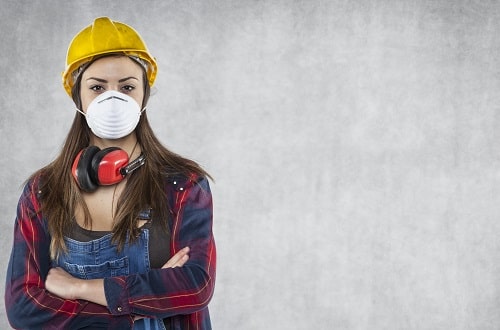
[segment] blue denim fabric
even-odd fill
[[[142,229],[140,237],[132,245],[126,244],[122,250],[118,252],[116,245],[111,242],[112,234],[108,234],[98,239],[87,242],[80,242],[66,237],[65,240],[68,251],[68,254],[62,254],[54,264],[54,267],[61,267],[73,276],[83,279],[92,279],[110,277],[146,272],[150,269],[149,258],[149,229]],[[166,330],[162,319],[145,318],[135,321],[133,330]]]

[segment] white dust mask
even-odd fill
[[[78,111],[85,115],[87,123],[90,128],[95,135],[103,139],[118,139],[126,136],[132,132],[136,127],[139,121],[142,112],[139,105],[134,99],[127,95],[116,91],[106,91],[95,98],[88,106],[86,114],[79,110]]]

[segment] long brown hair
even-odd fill
[[[135,132],[143,153],[146,157],[146,163],[139,168],[128,178],[124,189],[118,201],[113,230],[113,240],[121,250],[127,240],[134,242],[140,230],[137,226],[137,217],[140,211],[150,208],[154,219],[161,219],[166,231],[168,231],[169,210],[165,190],[165,180],[171,176],[196,174],[209,177],[208,173],[195,162],[180,156],[164,147],[155,135],[148,121],[146,112],[143,112]],[[75,210],[79,206],[83,209],[85,218],[85,226],[91,224],[90,212],[84,201],[81,193],[71,173],[72,164],[79,151],[89,146],[90,140],[90,130],[83,115],[76,112],[73,122],[60,153],[56,159],[33,175],[41,177],[40,187],[42,212],[48,223],[48,228],[52,238],[50,249],[52,259],[66,251],[64,236],[68,235],[74,220]],[[77,107],[81,109],[80,92],[80,83],[83,71],[98,58],[90,62],[81,70],[73,89],[73,98]],[[150,92],[144,69],[144,94],[143,108],[146,105]]]

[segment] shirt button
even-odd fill
[[[120,306],[118,306],[117,309],[118,312],[122,312],[122,307]]]

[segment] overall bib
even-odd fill
[[[83,279],[95,279],[147,272],[150,268],[149,255],[149,229],[142,228],[140,237],[130,246],[127,242],[121,252],[117,251],[116,245],[112,244],[112,234],[107,234],[100,238],[87,242],[81,242],[65,237],[65,242],[68,250],[67,254],[62,254],[54,264],[54,267],[61,267],[70,274],[75,277]],[[133,330],[166,330],[162,319],[152,318],[144,318],[134,322]]]

